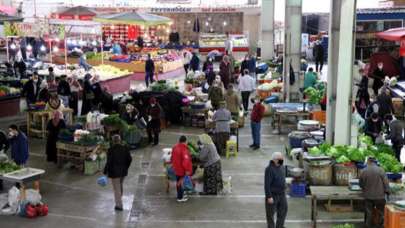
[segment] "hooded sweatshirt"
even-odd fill
[[[285,167],[283,166],[276,166],[274,162],[270,161],[269,165],[266,167],[265,172],[265,194],[266,198],[270,198],[274,195],[278,195],[285,194],[286,185],[285,176]]]

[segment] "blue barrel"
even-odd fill
[[[302,148],[302,141],[306,139],[311,137],[310,133],[306,132],[298,131],[293,131],[288,135],[290,147],[291,149],[296,148]]]
[[[276,103],[279,101],[279,97],[277,96],[271,96],[267,98],[264,100],[264,102],[265,104]]]

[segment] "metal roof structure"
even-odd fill
[[[400,7],[398,8],[378,8],[362,9],[358,9],[357,12],[357,20],[361,21],[364,20],[404,20],[405,18],[405,7]]]

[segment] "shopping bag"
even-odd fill
[[[167,176],[170,181],[176,181],[176,175],[174,170],[172,166],[170,164],[168,167],[167,165],[166,173],[167,171]]]
[[[203,179],[204,173],[204,169],[199,167],[198,167],[194,173],[193,177],[191,178],[194,180],[199,180]]]
[[[185,191],[192,191],[194,189],[192,181],[190,176],[185,176],[183,180],[183,187]]]
[[[108,182],[108,178],[106,176],[102,176],[97,179],[97,184],[103,187],[104,187],[106,186]]]

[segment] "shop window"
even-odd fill
[[[392,29],[393,28],[398,28],[403,26],[403,24],[401,20],[397,20],[399,21],[384,21],[384,30]]]

